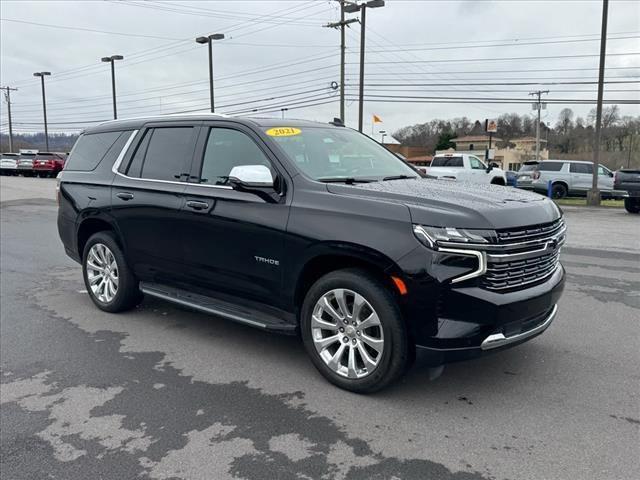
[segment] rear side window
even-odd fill
[[[432,160],[431,167],[463,167],[463,158],[460,156],[452,156],[450,157],[436,157]]]
[[[84,134],[79,138],[74,146],[65,166],[65,170],[84,171],[89,171],[94,170],[97,166],[108,154],[114,161],[122,148],[128,137],[128,132],[117,131],[115,132],[109,132],[93,134]]]
[[[573,173],[590,174],[591,176],[593,172],[593,168],[592,164],[571,163],[570,166],[570,172]]]
[[[540,163],[537,169],[540,171],[561,171],[564,164],[565,163],[559,162],[544,162]]]
[[[163,127],[147,131],[143,140],[138,148],[127,173],[130,176],[156,180],[177,181],[189,168],[195,145],[195,127]]]

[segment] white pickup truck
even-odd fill
[[[460,153],[449,153],[445,154],[439,154],[434,157],[429,168],[427,168],[427,175],[445,179],[452,179],[476,183],[506,185],[506,173],[493,163],[488,166],[477,157],[473,155]]]

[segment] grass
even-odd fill
[[[586,198],[566,198],[562,199],[555,199],[556,204],[563,206],[586,206]],[[624,200],[618,200],[606,199],[601,201],[601,206],[605,207],[624,208]]]

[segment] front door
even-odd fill
[[[163,123],[162,126],[150,126],[139,132],[137,147],[121,164],[112,184],[112,212],[124,242],[127,258],[136,275],[142,280],[172,285],[180,275],[183,260],[180,230],[180,214],[187,177],[193,157],[199,126],[181,123],[175,125]]]
[[[290,195],[274,195],[274,199],[266,199],[254,193],[235,190],[229,185],[228,177],[235,166],[264,165],[270,169],[274,178],[285,181],[284,172],[263,142],[249,128],[230,122],[219,121],[205,124],[201,134],[192,176],[197,178],[190,182],[184,193],[185,201],[182,212],[184,229],[185,261],[189,277],[188,284],[210,295],[227,294],[277,306],[280,295],[283,265],[286,260],[283,248],[285,231],[289,213]]]

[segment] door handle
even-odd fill
[[[125,201],[126,201],[130,200],[134,198],[134,196],[132,193],[126,192],[119,192],[115,195],[119,198]]]
[[[186,206],[192,209],[197,210],[202,210],[207,209],[209,208],[209,204],[205,202],[197,201],[186,201]]]

